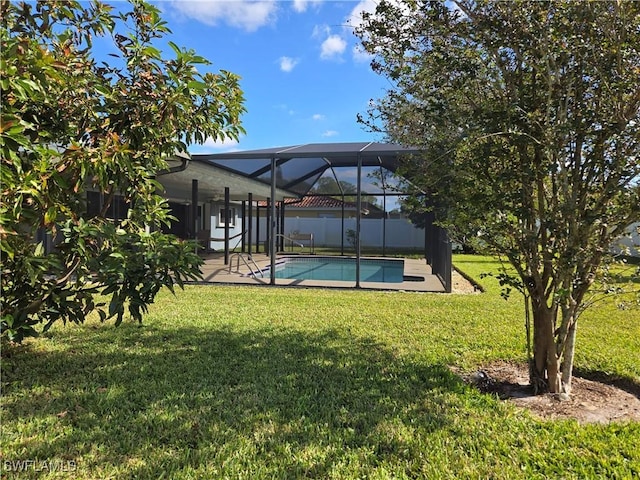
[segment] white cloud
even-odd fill
[[[378,2],[373,0],[361,0],[352,10],[350,14],[346,19],[346,23],[355,29],[363,24],[363,12],[374,14]],[[360,43],[359,43],[352,48],[352,57],[355,62],[360,63],[369,62],[374,56],[365,51]]]
[[[329,26],[325,25],[315,25],[312,32],[312,38],[320,38],[326,36],[324,35],[328,36],[331,34],[331,30]]]
[[[329,26],[325,25],[315,25],[312,36],[314,38],[325,38],[321,46],[321,51],[320,58],[324,60],[335,59],[340,59],[347,47],[347,42],[344,37],[348,36],[352,33],[354,28],[362,24],[362,12],[367,12],[374,13],[379,0],[361,0],[351,11],[345,20],[341,34],[334,34]],[[370,60],[372,56],[363,51],[360,44],[352,48],[352,56],[355,62],[365,62]]]
[[[355,28],[359,26],[363,23],[362,14],[364,12],[371,13],[375,13],[376,7],[379,2],[374,0],[361,0],[352,10],[346,21],[350,25]]]
[[[193,144],[189,146],[188,150],[192,153],[209,153],[212,151],[225,152],[236,151],[239,144],[240,143],[236,140],[226,138],[223,140],[214,140],[211,138],[207,138],[203,144]]]
[[[326,117],[322,114],[314,114],[312,117],[313,120],[316,121],[324,120],[325,118]]]
[[[238,27],[250,32],[268,24],[273,21],[278,7],[276,0],[253,1],[239,0],[228,0],[224,1],[216,0],[184,0],[173,0],[172,7],[186,17],[195,19],[207,25],[215,25],[222,22],[234,27]]]
[[[356,44],[352,49],[352,56],[355,62],[364,63],[362,62],[367,62],[374,58],[374,56],[365,51],[361,44]]]
[[[278,110],[286,113],[291,116],[295,115],[296,111],[292,109],[286,104],[276,104],[278,105],[274,105],[274,108]]]
[[[322,132],[322,137],[330,137],[337,136],[339,132],[338,132],[334,130],[328,130],[323,133]]]
[[[225,138],[224,140],[214,140],[210,138],[207,138],[204,143],[203,146],[216,149],[226,149],[231,148],[237,146],[239,142],[237,140]]]
[[[346,41],[340,36],[336,34],[332,34],[321,44],[321,51],[320,58],[325,60],[330,59],[334,59],[339,58],[345,50],[347,45]]]
[[[284,56],[279,58],[280,69],[284,72],[291,72],[298,63],[298,61],[299,60]]]
[[[320,4],[324,0],[293,0],[293,8],[296,12],[301,13],[305,12],[306,11],[308,6],[311,5],[316,5]]]

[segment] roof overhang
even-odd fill
[[[219,168],[210,164],[191,160],[172,158],[168,162],[169,169],[173,171],[158,175],[157,179],[165,189],[164,195],[171,200],[189,203],[192,197],[192,180],[198,180],[198,196],[209,201],[223,201],[225,187],[229,187],[230,201],[246,201],[250,192],[254,200],[265,200],[271,197],[270,186],[262,182],[258,182],[243,175]],[[277,188],[275,200],[279,201],[287,197],[297,196],[293,193]]]

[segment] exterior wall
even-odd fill
[[[210,211],[209,222],[210,228],[208,229],[210,234],[209,237],[217,240],[209,240],[209,248],[220,251],[224,249],[224,237],[225,233],[224,222],[224,218],[221,218],[220,211],[224,209],[224,203],[210,203]],[[241,245],[242,222],[241,213],[242,215],[241,205],[237,204],[231,204],[230,206],[232,213],[232,224],[229,229],[230,244],[229,244],[231,250],[237,245]]]

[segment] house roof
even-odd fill
[[[328,196],[308,195],[299,199],[285,199],[285,205],[287,210],[292,209],[314,209],[318,210],[325,209],[341,209],[344,203],[339,199]],[[364,207],[382,212],[382,210],[376,205],[365,201],[362,206]],[[344,206],[346,209],[355,210],[357,206],[356,202],[345,201]],[[261,207],[267,207],[267,201],[261,201],[257,203]]]
[[[304,196],[300,201],[286,202],[287,209],[288,208],[323,209],[342,208],[343,202],[332,197],[322,196]],[[355,208],[355,202],[344,202],[344,206],[348,208]]]
[[[285,204],[287,209],[292,208],[326,209],[335,208],[341,208],[343,203],[341,200],[327,196],[305,196],[300,199],[294,198],[285,199]],[[344,202],[345,207],[351,208],[355,208],[355,202]],[[261,207],[267,206],[267,201],[261,201],[257,203]]]
[[[395,172],[399,164],[400,157],[419,153],[418,149],[402,147],[396,144],[369,142],[352,142],[348,143],[323,143],[309,144],[216,154],[195,154],[191,157],[194,162],[205,163],[246,177],[268,185],[271,185],[271,161],[276,160],[276,185],[278,189],[291,192],[297,196],[302,196],[306,194],[327,169],[334,169],[338,167],[355,167],[359,164],[365,167],[379,167]]]

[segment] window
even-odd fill
[[[227,215],[225,215],[225,210],[224,206],[220,206],[218,212],[218,228],[224,227],[227,223]],[[236,208],[231,206],[228,210],[228,223],[229,227],[235,227],[236,215]]]

